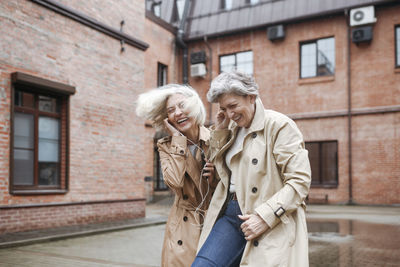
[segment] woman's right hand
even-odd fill
[[[219,109],[218,113],[217,114],[217,118],[216,129],[220,130],[225,129],[227,129],[229,124],[230,120],[227,115],[223,110]]]
[[[178,136],[182,135],[168,120],[168,118],[167,118],[163,120],[165,128],[166,129],[168,133],[172,136]]]

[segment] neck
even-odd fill
[[[199,126],[198,126],[191,128],[186,134],[185,132],[186,137],[192,141],[196,143],[198,142],[199,138]]]

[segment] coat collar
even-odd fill
[[[207,128],[203,126],[199,126],[199,140],[201,140],[205,143],[209,140],[210,136],[210,132]]]

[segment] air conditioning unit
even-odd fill
[[[206,55],[205,51],[199,51],[197,52],[192,52],[190,55],[190,60],[191,64],[204,63],[206,62]]]
[[[276,25],[267,28],[267,35],[268,39],[272,41],[277,40],[283,39],[285,36],[284,26],[282,25]]]
[[[350,26],[357,26],[375,23],[376,21],[375,15],[374,12],[374,6],[368,6],[366,7],[358,8],[350,10]]]
[[[190,72],[192,78],[193,77],[205,76],[207,72],[206,71],[206,67],[204,63],[199,63],[197,64],[192,64],[190,68]]]
[[[352,35],[351,33],[352,41],[355,43],[370,42],[372,39],[372,26],[366,26],[364,27],[352,28]]]

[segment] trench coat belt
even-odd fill
[[[230,200],[237,200],[237,197],[236,192],[232,192],[234,193],[229,193],[228,198]]]

